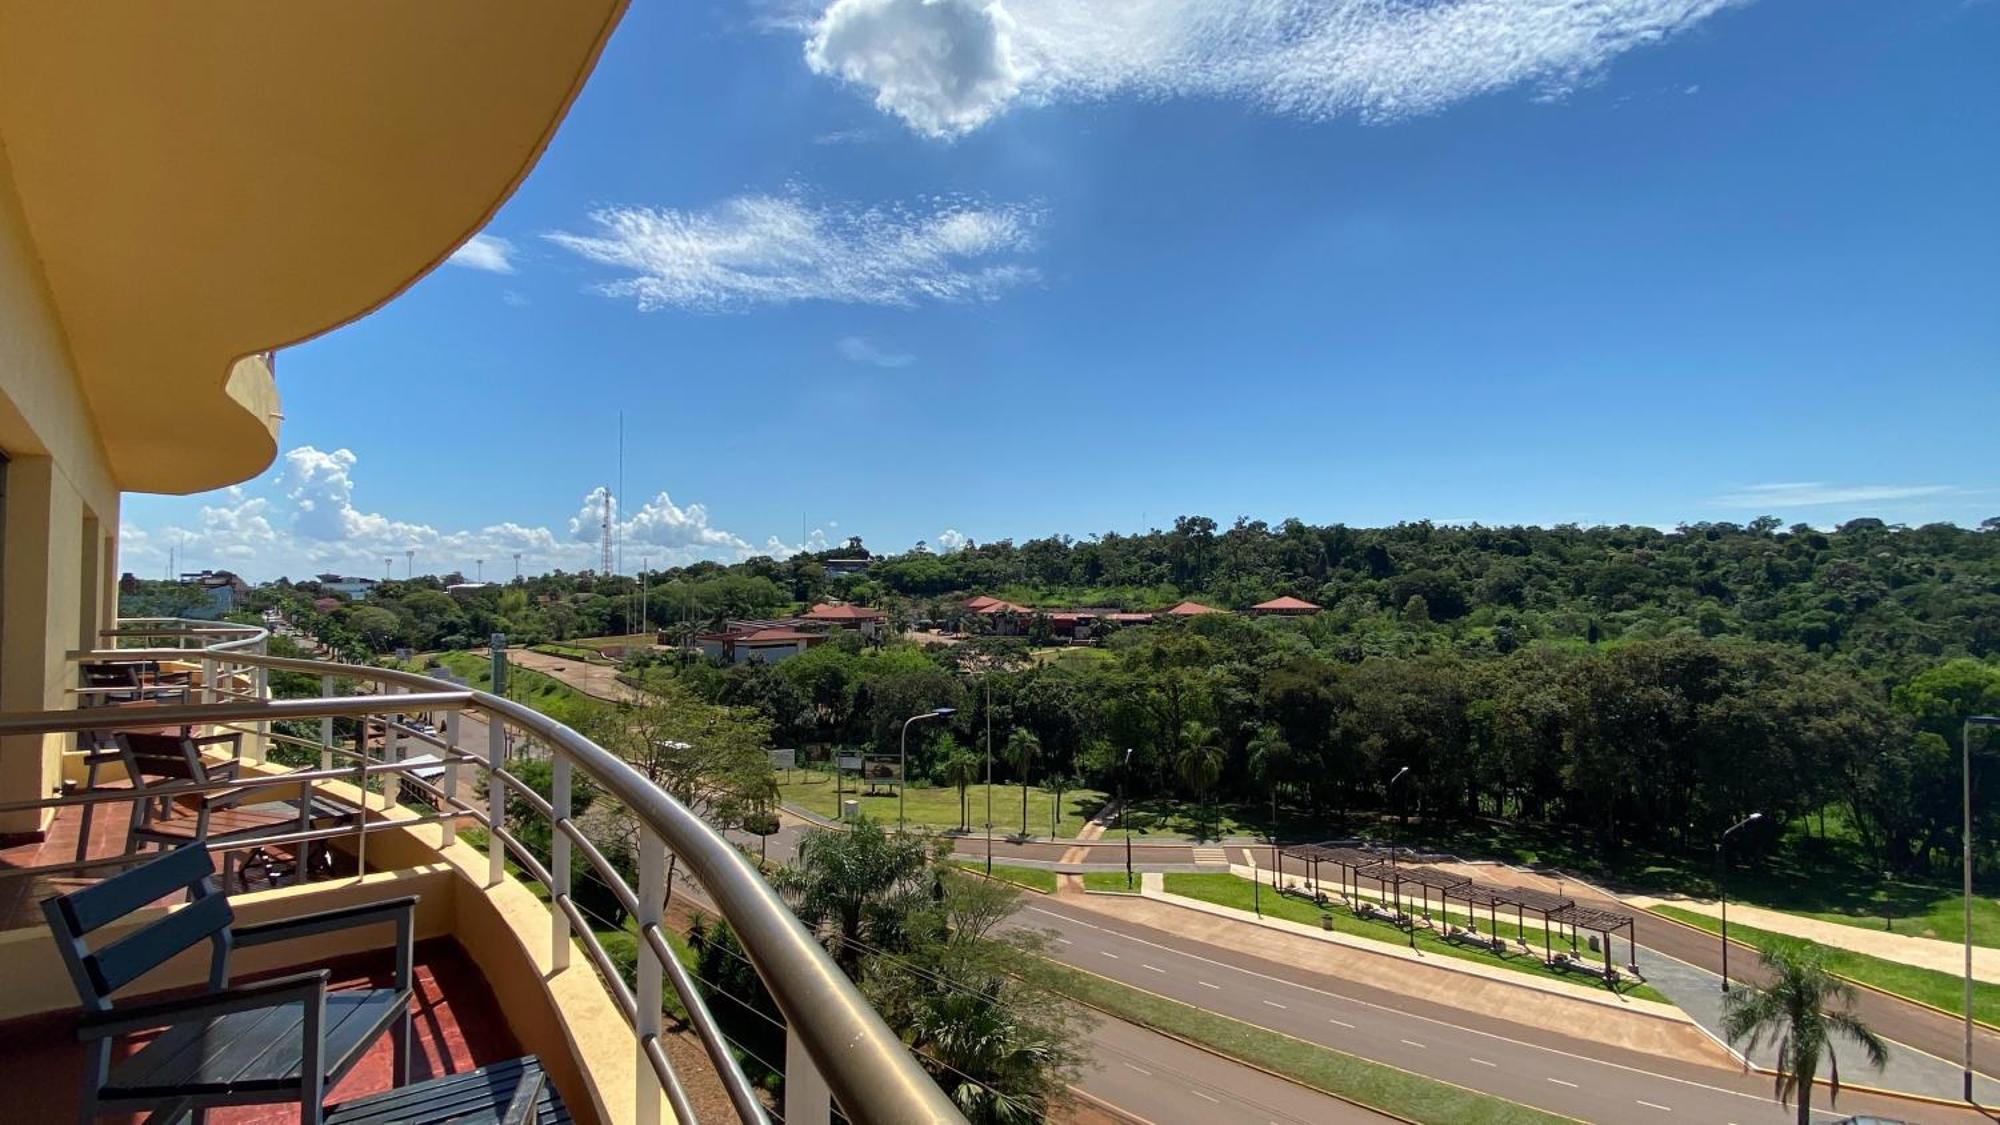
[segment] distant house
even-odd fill
[[[815,605],[805,614],[797,620],[800,624],[849,629],[871,639],[878,637],[886,626],[887,616],[883,611],[859,606],[821,603]]]
[[[827,577],[839,577],[856,575],[866,572],[874,560],[868,556],[856,558],[835,558],[821,560],[820,564]]]
[[[466,597],[491,588],[495,584],[482,582],[463,582],[446,585],[445,589],[446,593],[455,597]]]
[[[771,626],[715,633],[701,634],[698,638],[704,656],[731,664],[740,664],[752,662],[774,663],[802,653],[828,639],[825,633],[811,633],[781,626]]]
[[[250,589],[249,584],[232,572],[204,570],[197,573],[184,573],[179,577],[182,583],[199,587],[208,596],[208,604],[202,615],[219,617],[234,610],[238,602]]]
[[[1189,600],[1180,603],[1163,612],[1165,616],[1180,617],[1188,617],[1220,612],[1220,610]]]
[[[1007,636],[1024,634],[1027,630],[1027,622],[1037,613],[1034,609],[999,599],[981,596],[963,603],[964,609],[988,621],[988,631],[994,635]]]
[[[1321,612],[1321,607],[1298,598],[1289,596],[1283,596],[1252,606],[1249,613],[1258,616],[1309,616]]]

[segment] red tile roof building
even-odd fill
[[[1259,615],[1302,616],[1316,614],[1321,611],[1321,607],[1298,598],[1289,596],[1283,596],[1252,606],[1250,612]]]
[[[1223,611],[1190,600],[1182,602],[1163,612],[1165,615],[1182,617],[1213,613]]]

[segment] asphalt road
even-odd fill
[[[1387,1122],[1393,1119],[1315,1092],[1299,1085],[1226,1060],[1173,1039],[1119,1020],[1101,1019],[1092,1037],[1094,1061],[1078,1083],[1080,1089],[1126,1113],[1160,1125],[1221,1122],[1266,1123],[1270,1125],[1318,1125],[1322,1123]]]
[[[1051,898],[1030,899],[1021,910],[1023,923],[1055,931],[1057,959],[1115,980],[1269,1029],[1580,1119],[1607,1122],[1649,1121],[1786,1122],[1793,1118],[1770,1099],[1770,1079],[1725,1068],[1699,1066],[1539,1031],[1493,1016],[1477,1015],[1351,981],[1327,977],[1128,923]],[[1824,1119],[1865,1112],[1928,1122],[1988,1120],[1969,1111],[1851,1092]],[[1184,1113],[1168,1120],[1201,1121],[1217,1119]]]

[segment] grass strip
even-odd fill
[[[1023,957],[1019,968],[1024,979],[1126,1021],[1200,1044],[1223,1055],[1265,1069],[1301,1084],[1409,1119],[1437,1125],[1544,1125],[1571,1120],[1497,1097],[1391,1067],[1172,1000],[1042,958]]]
[[[991,871],[992,877],[1032,890],[1053,894],[1057,886],[1057,875],[1052,871],[1040,868],[1002,864],[993,864]],[[986,866],[983,860],[958,858],[951,861],[955,866],[981,874],[985,874]]]
[[[1140,891],[1142,876],[1135,872],[1129,884],[1124,871],[1114,872],[1087,872],[1082,875],[1082,882],[1085,889],[1091,891],[1113,893],[1130,893],[1135,894]]]
[[[1822,944],[1733,922],[1730,927],[1732,940],[1756,947],[1775,945],[1795,948],[1815,946],[1824,952],[1826,966],[1830,971],[1875,988],[1963,1016],[1963,977]],[[2000,985],[1974,981],[1974,1019],[1991,1024],[2000,1024]],[[1652,908],[1654,912],[1712,933],[1720,933],[1720,919],[1682,908],[1662,905]]]
[[[1250,912],[1260,900],[1264,915],[1317,927],[1322,925],[1322,909],[1297,898],[1279,895],[1268,887],[1255,892],[1249,879],[1217,873],[1167,873],[1164,888],[1169,893]],[[1436,931],[1420,928],[1415,933],[1415,948],[1421,952],[1514,971],[1525,975],[1591,986],[1592,978],[1551,969],[1540,957],[1539,932],[1531,930],[1529,940],[1537,948],[1533,954],[1514,953],[1504,957],[1444,941]],[[1323,913],[1330,916],[1334,932],[1409,948],[1410,938],[1404,931],[1386,921],[1359,918],[1345,908],[1336,907]],[[1620,995],[1671,1004],[1665,995],[1648,985],[1634,982],[1621,986]],[[1499,931],[1503,938],[1515,933],[1513,924],[1503,919]],[[1452,921],[1465,922],[1465,915],[1453,911],[1449,916]],[[1578,955],[1593,961],[1588,951]]]

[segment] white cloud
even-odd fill
[[[957,551],[967,543],[967,537],[953,528],[947,528],[938,535],[935,542],[936,548],[939,552],[948,554]]]
[[[886,368],[900,368],[914,363],[915,357],[908,353],[884,350],[865,337],[849,336],[836,341],[836,349],[842,357],[853,363]]]
[[[367,575],[380,574],[383,558],[393,558],[400,575],[407,550],[415,550],[418,573],[472,572],[477,558],[495,565],[521,551],[524,565],[536,569],[594,570],[600,562],[602,487],[587,493],[561,535],[549,527],[508,521],[459,530],[402,520],[355,507],[357,455],[343,448],[328,452],[303,445],[288,451],[272,473],[249,486],[213,494],[186,520],[152,528],[126,522],[121,528],[122,566],[138,573],[158,573],[171,547],[179,551],[183,568],[220,565],[258,579],[329,571]],[[635,550],[649,554],[655,566],[684,565],[704,558],[732,563],[759,554],[789,555],[799,549],[772,539],[760,547],[739,534],[713,526],[704,504],[677,504],[661,491],[626,518],[613,507],[628,564],[636,566]],[[824,550],[825,533],[813,532],[807,549]]]
[[[1750,485],[1714,498],[1714,504],[1730,507],[1767,510],[1791,507],[1845,504],[1887,503],[1935,496],[1956,491],[1951,485],[1837,485],[1824,482],[1788,482]]]
[[[810,300],[912,307],[920,302],[987,300],[1040,275],[1014,258],[1030,249],[1040,212],[1024,205],[987,206],[960,199],[922,199],[916,207],[822,206],[793,193],[783,196],[740,196],[703,212],[617,206],[592,213],[597,234],[551,233],[546,238],[592,261],[626,274],[599,287],[605,295],[633,299],[642,311],[671,307],[717,312]]]
[[[872,92],[876,106],[925,136],[949,138],[975,130],[1013,106],[1129,95],[1148,98],[1208,97],[1241,99],[1268,111],[1315,121],[1349,115],[1373,122],[1432,112],[1466,98],[1523,85],[1554,98],[1590,81],[1621,53],[1681,33],[1738,0],[1228,0],[831,0],[804,31],[807,66]]]
[[[513,243],[506,239],[481,233],[475,235],[455,251],[448,259],[449,264],[496,273],[511,274],[516,272],[510,256],[514,253]]]

